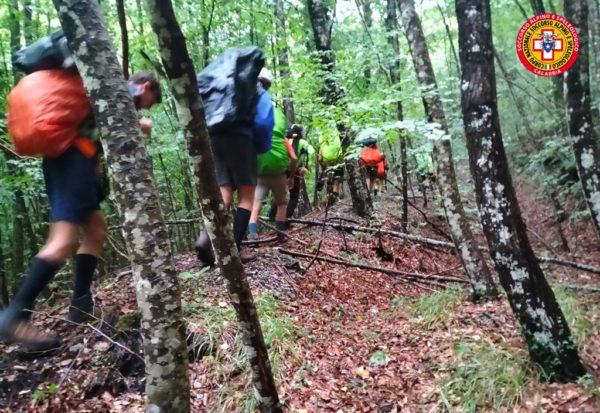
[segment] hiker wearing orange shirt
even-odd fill
[[[385,177],[387,162],[384,154],[381,153],[378,148],[376,142],[368,141],[365,148],[361,152],[359,163],[366,171],[366,182],[368,191],[371,192],[374,188],[374,194],[377,195],[378,187],[379,185],[374,186],[377,182],[377,180],[381,181],[381,179]]]

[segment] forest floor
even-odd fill
[[[255,248],[258,258],[245,266],[259,311],[281,398],[287,411],[299,413],[326,412],[435,412],[439,411],[492,412],[600,412],[599,389],[592,378],[600,379],[600,294],[568,289],[563,285],[598,286],[599,276],[563,267],[544,265],[546,274],[552,282],[591,375],[573,384],[546,384],[529,358],[506,299],[479,305],[471,304],[460,284],[431,285],[407,281],[404,277],[317,261],[306,271],[311,259],[296,260],[280,253],[279,248],[313,254],[322,238],[321,253],[331,253],[353,262],[417,273],[465,277],[454,251],[390,237],[294,224],[290,234],[301,241],[288,240],[285,244],[267,243]],[[34,320],[40,327],[58,332],[63,339],[62,351],[34,359],[15,346],[0,346],[0,412],[142,412],[144,386],[139,334],[136,329],[135,297],[129,272],[124,271],[105,281],[94,291],[104,310],[105,323],[88,326],[72,326],[65,323],[66,303],[42,307]],[[218,270],[200,271],[193,253],[176,257],[183,291],[184,313],[188,321],[192,346],[191,380],[193,412],[235,412],[254,411],[247,366],[236,330],[236,321]],[[559,248],[551,211],[531,195],[531,188],[517,188],[536,250],[541,256]],[[562,257],[600,266],[600,252],[590,226],[582,222],[564,227],[573,252]],[[387,229],[400,231],[398,200],[391,191],[376,200],[378,224]],[[437,232],[412,208],[410,233],[441,240]],[[363,225],[367,223],[351,214],[347,198],[327,212],[327,218],[337,222],[342,218]],[[439,199],[427,211],[428,219],[447,232],[446,224],[433,210],[439,206]],[[322,221],[325,213],[317,210],[304,218]]]

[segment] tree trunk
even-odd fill
[[[440,138],[434,140],[434,157],[438,166],[438,184],[443,200],[444,207],[455,245],[460,252],[463,265],[471,283],[473,300],[477,302],[496,298],[498,294],[487,266],[481,252],[477,249],[469,223],[465,215],[456,179],[452,156],[452,148],[442,102],[439,96],[437,85],[427,46],[419,18],[415,10],[413,0],[401,0],[400,5],[401,15],[418,81],[424,90],[423,101],[429,123],[437,123],[441,129]]]
[[[278,63],[279,63],[281,79],[288,90],[283,100],[283,107],[287,118],[290,123],[295,123],[295,114],[294,110],[292,86],[289,79],[289,55],[286,30],[286,21],[283,0],[276,0],[275,5],[275,12],[276,18],[275,22],[277,42],[278,52]]]
[[[394,57],[389,66],[391,86],[400,90],[400,51],[398,35],[398,29],[397,6],[396,0],[387,0],[386,5],[386,17],[385,21],[388,34],[388,40],[394,52]],[[408,232],[408,174],[407,170],[408,164],[407,160],[406,137],[402,129],[398,131],[401,161],[400,164],[400,170],[402,203],[401,208],[402,212],[401,219],[401,225],[403,232]],[[402,103],[399,99],[396,103],[396,117],[398,121],[403,121],[403,108]]]
[[[321,92],[325,105],[341,105],[345,113],[345,109],[343,101],[344,92],[335,79],[334,74],[335,56],[331,46],[331,37],[332,21],[323,0],[307,0],[309,15],[312,26],[317,50],[320,54],[322,67],[327,72]],[[346,169],[353,177],[347,177],[354,210],[359,216],[367,218],[373,215],[372,200],[367,190],[365,181],[358,178],[355,173],[358,167],[356,159],[350,159],[346,162]],[[337,126],[343,152],[345,155],[351,144],[351,134],[342,120],[337,122]]]
[[[600,8],[598,0],[588,0],[589,18],[588,23],[589,27],[590,43],[591,47],[589,49],[592,53],[594,63],[592,73],[593,83],[595,86],[592,98],[596,103],[595,107],[597,111],[596,115],[600,114]],[[600,118],[600,116],[595,116],[595,119]]]
[[[94,114],[102,136],[102,142],[115,187],[120,216],[123,217],[123,229],[132,270],[138,306],[141,313],[141,329],[143,340],[146,371],[146,383],[147,411],[154,413],[170,412],[181,413],[190,411],[190,388],[188,374],[188,358],[184,324],[182,319],[181,302],[177,275],[173,264],[171,247],[155,188],[151,162],[140,133],[133,101],[124,81],[121,69],[102,20],[98,2],[91,0],[53,0],[62,26],[91,100]]]
[[[531,248],[515,194],[501,135],[497,103],[489,0],[457,0],[456,5],[459,33],[459,45],[462,73],[461,102],[466,133],[471,173],[475,185],[478,207],[491,255],[512,308],[516,315],[533,360],[541,366],[550,380],[572,380],[582,376],[586,373],[578,354],[565,318]]]
[[[590,102],[589,67],[588,33],[587,18],[587,5],[585,0],[572,0],[565,3],[565,16],[575,27],[579,35],[580,44],[578,57],[574,64],[565,74],[567,113],[569,120],[569,129],[578,173],[585,197],[597,235],[600,239],[600,154],[598,150],[592,118]]]
[[[224,206],[216,178],[214,162],[202,104],[199,96],[194,69],[186,46],[184,37],[176,20],[171,1],[163,0],[146,0],[147,9],[149,13],[152,27],[157,36],[163,63],[171,84],[171,91],[176,102],[180,121],[183,127],[197,187],[199,191],[204,222],[212,243],[222,275],[225,279],[229,294],[237,316],[243,340],[252,370],[252,378],[261,412],[282,412],[272,373],[267,351],[251,291],[233,239],[229,216]]]
[[[370,0],[362,0],[362,11],[366,34],[365,32],[364,44],[366,45],[370,43],[368,38],[369,34],[368,32],[372,26],[372,9]],[[367,90],[370,84],[371,78],[371,69],[370,64],[372,63],[368,60],[366,60],[364,70],[363,68],[363,73],[366,83]]]
[[[122,66],[125,79],[129,79],[129,46],[127,26],[124,0],[116,0],[117,12],[121,36],[122,58]]]
[[[23,0],[23,33],[25,41],[25,44],[30,45],[35,39],[33,30],[32,13],[32,7],[31,0]]]

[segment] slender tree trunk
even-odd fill
[[[131,263],[138,305],[141,313],[141,325],[146,371],[146,410],[150,413],[186,413],[190,411],[190,388],[188,374],[188,357],[178,280],[172,260],[172,251],[157,195],[149,156],[140,133],[133,101],[124,81],[122,72],[101,17],[101,12],[95,0],[53,0],[63,29],[75,56],[78,68],[91,100],[96,121],[102,134],[102,141],[108,164],[116,189],[116,198],[123,221],[123,227],[129,258]]]
[[[127,26],[124,0],[116,0],[117,12],[120,29],[121,36],[122,56],[122,66],[125,79],[129,79],[129,46]]]
[[[400,90],[400,51],[398,35],[397,0],[386,0],[386,28],[388,32],[388,41],[392,47],[394,54],[393,60],[389,63],[391,86]],[[403,130],[398,131],[401,162],[400,160],[400,173],[402,194],[402,203],[401,208],[402,212],[401,219],[401,225],[403,232],[408,232],[408,165],[407,158],[406,137]],[[398,121],[403,121],[403,110],[402,103],[399,99],[396,103],[396,117]]]
[[[27,45],[33,42],[35,38],[33,33],[32,10],[32,5],[31,0],[23,0],[23,33],[25,41]]]
[[[565,212],[560,202],[559,197],[557,192],[551,191],[549,195],[551,201],[554,209],[557,228],[561,240],[562,250],[568,253],[571,251],[565,234],[562,225],[563,222],[567,220]]]
[[[225,279],[232,303],[236,312],[242,336],[252,370],[252,378],[261,412],[281,412],[282,408],[279,401],[260,324],[249,285],[233,239],[229,216],[225,208],[216,179],[214,163],[201,100],[197,92],[196,76],[184,39],[174,13],[171,1],[165,0],[145,0],[153,29],[157,36],[163,63],[171,84],[171,90],[175,100],[187,143],[196,183],[200,194],[204,223],[211,239],[221,273]]]
[[[565,16],[575,27],[579,35],[580,44],[578,57],[574,64],[565,74],[567,113],[569,120],[569,129],[578,173],[585,197],[597,235],[600,239],[600,153],[597,146],[590,105],[589,61],[587,15],[587,5],[585,0],[572,0],[565,3]]]
[[[329,15],[328,10],[323,0],[307,0],[309,15],[314,35],[316,47],[321,56],[321,63],[323,68],[327,73],[321,93],[324,99],[324,103],[328,105],[341,105],[345,110],[343,100],[344,92],[334,77],[335,56],[331,46],[331,37],[332,21]],[[348,174],[347,178],[354,210],[360,217],[370,217],[373,213],[372,201],[364,180],[360,178],[358,163],[354,158],[345,161],[346,170]],[[345,155],[352,142],[351,134],[343,121],[338,121],[337,126],[339,132],[342,149]]]
[[[593,57],[593,63],[592,77],[593,81],[591,82],[595,85],[592,98],[596,103],[595,108],[596,106],[597,114],[600,113],[600,8],[598,0],[588,0],[589,18],[588,22],[590,39],[590,47]],[[599,116],[595,116],[597,120]]]
[[[368,32],[372,26],[372,9],[370,0],[362,0],[362,12],[366,31],[364,41],[365,46],[370,42],[368,38],[369,34]],[[366,81],[367,88],[369,87],[371,80],[371,63],[368,59],[365,66],[363,70],[363,74]]]
[[[449,42],[452,53],[456,71],[458,77],[460,74],[460,65],[458,55],[453,40],[451,31],[449,26],[444,12],[438,1],[436,4],[442,18],[442,21],[444,25],[446,34]]]
[[[6,264],[4,250],[4,241],[2,229],[3,225],[0,225],[0,308],[4,308],[9,302],[7,279]]]
[[[434,156],[438,166],[438,184],[443,200],[444,207],[451,231],[453,240],[461,256],[463,265],[471,283],[473,301],[483,301],[496,298],[498,294],[487,266],[481,252],[477,249],[469,223],[465,215],[457,184],[452,155],[452,148],[442,102],[440,98],[434,73],[420,20],[415,9],[413,0],[401,0],[400,5],[401,14],[407,37],[411,54],[419,83],[424,90],[423,100],[427,117],[429,122],[438,124],[441,130],[441,137],[434,141]]]
[[[513,187],[501,135],[497,103],[489,0],[457,0],[456,5],[459,33],[459,45],[462,73],[461,101],[472,177],[475,183],[478,207],[491,255],[512,308],[516,315],[533,360],[539,364],[551,380],[572,380],[582,376],[586,373],[578,354],[565,318],[531,248]]]
[[[290,123],[295,123],[295,115],[293,101],[293,94],[290,82],[289,63],[289,55],[286,30],[286,21],[283,0],[275,0],[276,29],[277,45],[279,51],[278,56],[281,78],[288,91],[283,100],[283,107],[287,118]]]

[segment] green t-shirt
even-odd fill
[[[320,152],[324,162],[328,164],[333,164],[338,162],[342,160],[343,156],[340,139],[338,135],[334,136],[322,137],[321,138]]]
[[[287,119],[281,109],[275,108],[274,112],[275,122],[272,138],[272,147],[270,151],[258,156],[258,176],[273,175],[279,175],[286,172],[289,168],[289,160],[285,142],[285,132],[287,124]]]

